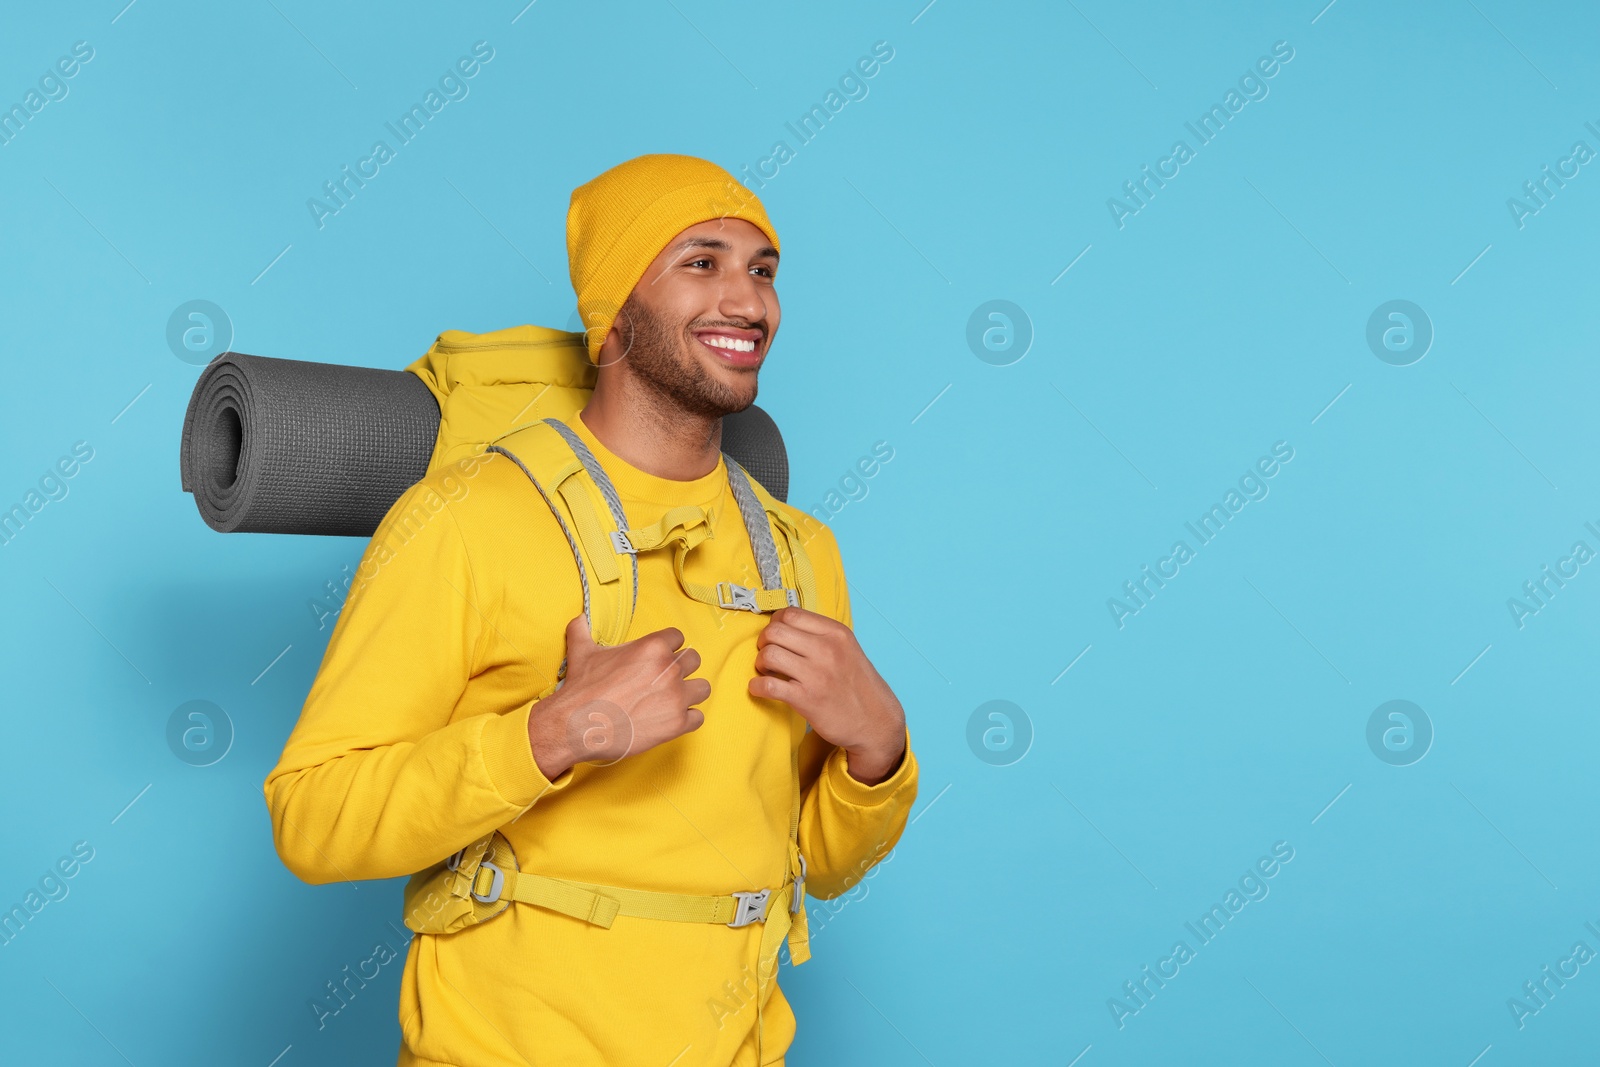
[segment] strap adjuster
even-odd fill
[[[796,913],[800,910],[804,884],[806,877],[806,862],[803,854],[796,852],[800,860],[800,873],[795,882],[790,904],[790,914]]]
[[[756,613],[762,613],[764,609],[758,601],[757,597],[766,594],[769,599],[781,591],[785,602],[790,606],[800,607],[798,591],[788,587],[769,589],[759,589],[725,581],[718,583],[715,588],[717,606],[727,609],[747,610]]]
[[[630,554],[637,555],[637,551],[625,532],[620,530],[609,533],[615,551],[619,554]]]
[[[738,902],[735,918],[726,925],[736,928],[758,921],[764,920],[767,903],[771,892],[770,887],[755,891],[736,891],[732,894]]]
[[[478,875],[474,875],[473,886],[470,894],[474,899],[482,903],[496,903],[500,898],[504,883],[504,872],[496,865],[486,860],[479,863],[478,874],[487,871],[492,873],[491,885],[486,893],[480,893],[477,888]]]
[[[724,608],[746,610],[757,613],[761,612],[755,601],[756,590],[736,583],[724,581],[717,584],[716,591],[718,606]],[[729,590],[725,595],[724,589]]]
[[[465,856],[466,848],[464,847],[454,853],[446,860],[445,865],[448,870],[455,871],[459,868],[460,863]]]

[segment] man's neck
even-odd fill
[[[722,419],[697,416],[663,405],[660,398],[636,388],[627,396],[619,396],[604,378],[596,386],[590,400],[579,414],[585,425],[606,448],[632,466],[653,476],[687,482],[704,476],[715,469],[721,453]]]

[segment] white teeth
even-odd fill
[[[752,352],[756,346],[754,341],[736,339],[720,335],[706,335],[699,338],[707,345],[740,352]]]

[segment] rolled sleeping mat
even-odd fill
[[[721,448],[731,456],[775,498],[787,502],[789,471],[786,449],[781,432],[772,417],[758,406],[753,404],[743,411],[724,416]]]
[[[441,417],[437,401],[422,380],[409,372],[263,357],[228,351],[211,360],[197,382],[184,419],[180,461],[183,490],[192,493],[203,519],[217,531],[370,536],[395,499],[427,473]]]
[[[370,537],[394,501],[428,472],[441,418],[437,399],[416,373],[283,359],[226,352],[208,364],[196,384],[185,415],[180,452],[182,490],[192,493],[204,521],[218,532],[254,532]],[[787,500],[788,462],[780,430],[768,414],[755,405],[724,418],[723,447],[777,499]]]

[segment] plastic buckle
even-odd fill
[[[795,886],[791,897],[790,910],[791,914],[796,913],[800,910],[803,893],[803,887],[806,877],[806,862],[803,854],[796,852],[800,860],[800,873],[794,884]]]
[[[764,919],[767,902],[771,892],[768,887],[757,891],[737,891],[732,894],[738,901],[736,917],[726,925],[736,928],[744,926]]]
[[[476,900],[483,903],[493,903],[499,900],[504,884],[504,875],[502,870],[496,865],[486,860],[479,864],[479,872],[486,870],[492,872],[492,881],[489,890],[486,894],[480,894],[477,890],[477,875],[474,876],[471,896]]]
[[[615,550],[620,554],[632,554],[637,555],[637,551],[624,531],[614,531],[609,534]]]
[[[730,582],[720,582],[716,587],[718,606],[724,608],[746,610],[759,613],[760,609],[756,606],[754,589]],[[724,592],[725,588],[730,591],[725,599]]]
[[[461,861],[464,857],[466,848],[464,847],[451,855],[445,862],[445,865],[448,870],[454,871],[458,869]]]
[[[799,599],[797,591],[793,589],[785,588],[786,599],[789,606],[799,607]]]

